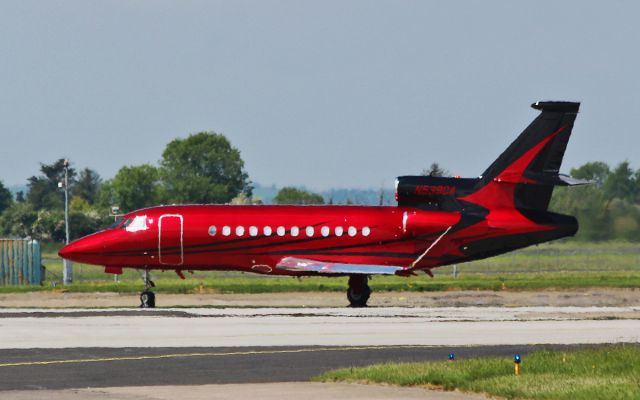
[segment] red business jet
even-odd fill
[[[149,278],[149,270],[175,270],[182,278],[184,270],[236,270],[270,275],[319,276],[349,276],[347,296],[352,307],[366,306],[371,292],[367,280],[372,275],[415,275],[419,270],[429,274],[434,267],[489,257],[527,246],[576,234],[578,226],[576,218],[547,211],[553,188],[558,185],[572,185],[588,183],[558,173],[579,107],[579,102],[537,102],[531,106],[542,112],[479,178],[458,178],[419,176],[402,176],[396,180],[396,206],[356,206],[338,205],[318,206],[256,205],[178,205],[153,207],[131,212],[107,229],[72,242],[60,250],[59,255],[66,259],[105,267],[105,272],[120,274],[123,268],[143,269],[145,288],[141,295],[142,307],[155,307],[154,283]]]

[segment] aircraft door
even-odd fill
[[[182,265],[184,260],[183,259],[183,219],[182,215],[176,214],[166,214],[159,217],[158,228],[158,236],[159,242],[158,246],[159,254],[159,263],[165,265]]]

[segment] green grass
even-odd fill
[[[574,289],[588,287],[604,287],[633,288],[640,287],[640,273],[617,272],[607,273],[552,273],[518,274],[487,276],[462,276],[455,279],[451,277],[437,277],[433,279],[425,276],[407,278],[399,277],[375,277],[369,282],[373,292],[390,291],[425,292],[460,290],[490,290],[494,291],[511,290],[564,289]],[[209,273],[183,280],[167,278],[165,273],[154,279],[157,293],[240,293],[311,292],[317,291],[328,292],[344,292],[347,285],[347,277],[307,277],[299,278],[285,277],[249,276],[238,274],[231,276],[227,273]],[[62,290],[70,292],[105,292],[138,293],[143,285],[140,279],[125,279],[118,282],[101,280],[97,281],[75,279],[75,283],[63,287],[59,286],[53,287],[50,282],[42,286],[0,286],[0,293],[5,293],[50,290]]]
[[[422,275],[408,278],[398,277],[374,277],[370,284],[374,291],[400,291],[503,290],[570,289],[588,287],[608,287],[631,288],[640,287],[640,244],[620,242],[595,243],[555,242],[529,248],[487,259],[457,265],[457,276],[453,278],[453,265],[434,269],[435,279]],[[346,278],[307,277],[303,278],[274,277],[248,273],[216,271],[186,273],[187,279],[183,281],[173,271],[153,272],[154,279],[159,293],[193,293],[202,292],[238,293],[300,292],[319,291],[344,291],[346,287]],[[129,293],[138,293],[141,287],[141,271],[125,269],[118,283],[114,282],[114,275],[103,273],[103,268],[89,265],[74,264],[74,284],[63,289],[76,292],[109,291]],[[44,287],[14,286],[0,288],[0,293],[49,290],[62,280],[62,260],[56,256],[56,246],[50,244],[43,246],[43,261],[47,270]]]
[[[511,399],[568,399],[574,400],[612,399],[621,400],[640,399],[640,345],[616,345],[562,352],[540,351],[523,356],[521,376],[515,377],[513,359],[505,358],[478,358],[453,362],[401,363],[380,364],[359,368],[348,368],[330,371],[313,379],[317,381],[337,381],[383,383],[404,386],[433,386],[448,390],[458,389],[463,391],[484,393]]]

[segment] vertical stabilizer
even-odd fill
[[[497,159],[493,162],[481,176],[476,188],[476,192],[469,196],[467,200],[483,203],[488,200],[501,207],[512,207],[533,210],[546,210],[548,206],[554,186],[566,183],[558,174],[579,108],[580,102],[549,102],[532,103],[533,108],[542,112]]]

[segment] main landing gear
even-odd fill
[[[350,307],[366,307],[369,298],[371,293],[371,289],[368,285],[368,275],[350,275],[348,283],[349,287],[347,291],[347,297],[350,303]]]
[[[143,274],[143,279],[145,287],[144,291],[140,295],[141,305],[140,303],[140,308],[155,308],[155,294],[150,290],[155,286],[154,282],[150,279],[150,275],[149,270],[145,270]]]

